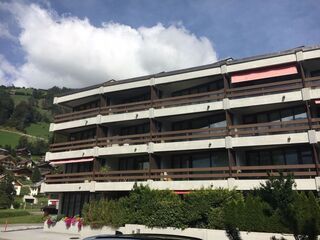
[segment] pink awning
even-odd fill
[[[176,190],[173,192],[179,195],[182,195],[191,193],[191,191],[181,190]]]
[[[265,68],[256,69],[248,71],[245,71],[233,74],[231,77],[231,81],[232,83],[236,83],[250,81],[268,78],[282,76],[296,74],[298,73],[296,66],[292,65],[285,65],[280,66],[276,66]]]
[[[315,104],[320,104],[320,100],[315,100]]]
[[[94,160],[94,158],[85,158],[83,159],[73,159],[63,160],[51,161],[50,164],[53,165],[65,164],[70,163],[76,163],[85,162],[89,162]]]

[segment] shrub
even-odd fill
[[[282,224],[279,216],[277,212],[275,212],[271,215],[267,214],[270,212],[270,206],[259,198],[254,196],[250,194],[244,200],[236,202],[235,201],[225,206],[224,210],[224,214],[225,226],[233,226],[237,227],[241,230],[249,231],[272,232],[286,232],[288,231]]]
[[[27,211],[23,210],[1,210],[0,213],[0,218],[9,218],[11,217],[26,216],[31,214]]]
[[[320,234],[320,207],[316,200],[315,195],[310,191],[307,196],[304,192],[297,195],[292,205],[293,212],[292,217],[288,223],[290,229],[293,234],[300,239],[305,239],[316,240],[318,235]]]
[[[30,187],[28,186],[22,186],[20,191],[20,195],[22,196],[31,194],[30,193]]]
[[[234,190],[219,189],[215,190],[207,189],[203,189],[201,190],[195,191],[185,196],[186,208],[188,212],[187,219],[188,224],[190,227],[203,228],[217,228],[223,226],[222,219],[218,217],[221,216],[223,207],[232,201],[238,201],[242,199],[241,193]]]

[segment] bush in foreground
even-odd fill
[[[197,228],[220,229],[228,229],[230,236],[237,238],[235,230],[247,231],[266,232],[291,233],[298,239],[303,239],[314,240],[320,232],[320,206],[314,194],[310,192],[307,194],[298,192],[293,190],[294,182],[291,176],[285,177],[280,174],[280,177],[272,178],[259,188],[249,194],[245,195],[239,191],[219,189],[215,190],[209,189],[204,189],[192,192],[182,197],[169,190],[152,190],[148,187],[144,186],[135,187],[133,191],[127,197],[123,197],[117,200],[103,200],[91,202],[85,205],[83,211],[83,215],[85,223],[95,227],[109,226],[118,227],[128,224],[141,224],[150,227],[159,227],[163,228],[170,227],[179,228],[183,229],[189,227]]]

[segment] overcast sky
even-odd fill
[[[320,45],[320,0],[271,0],[267,1],[247,0],[226,0],[222,1],[208,0],[68,0],[11,1],[0,0],[0,84],[42,88],[48,88],[54,86],[78,88],[100,83],[112,79],[119,80],[143,75],[208,64],[227,57],[240,58],[284,50],[304,45]]]

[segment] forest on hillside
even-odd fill
[[[49,125],[55,114],[63,113],[65,110],[58,106],[53,104],[53,98],[57,95],[71,90],[72,89],[54,87],[47,90],[30,88],[19,88],[12,86],[0,86],[0,146],[7,149],[18,147],[27,147],[37,153],[37,155],[42,153],[46,150],[45,148],[50,142]]]

